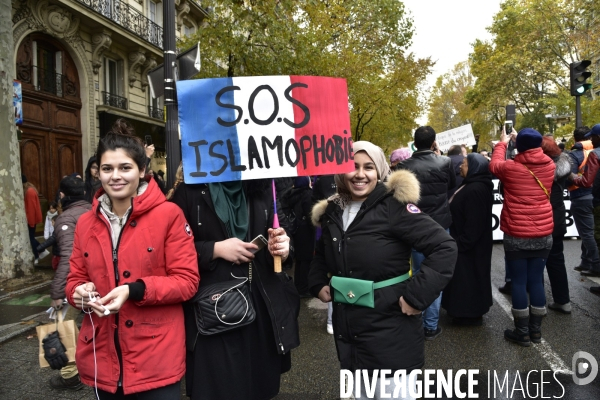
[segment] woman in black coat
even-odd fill
[[[554,227],[552,234],[553,242],[551,250],[546,261],[546,268],[551,288],[552,297],[554,301],[548,304],[548,308],[565,314],[570,314],[572,310],[565,262],[563,238],[567,231],[566,220],[566,209],[564,203],[564,190],[567,185],[567,180],[571,171],[571,166],[568,155],[562,152],[554,140],[548,137],[543,137],[542,146],[544,153],[552,159],[556,165],[555,176],[550,195],[550,202],[552,206]]]
[[[233,280],[231,275],[248,277],[251,266],[251,296],[257,318],[248,325],[214,335],[203,335],[198,333],[192,308],[184,303],[187,354],[186,393],[192,400],[269,399],[277,395],[280,385],[280,375],[291,368],[290,350],[300,345],[297,320],[299,311],[299,297],[292,280],[285,272],[275,274],[274,269],[273,255],[281,255],[284,264],[292,261],[293,254],[289,250],[289,238],[283,229],[271,230],[273,219],[273,200],[270,180],[252,180],[245,182],[228,182],[217,184],[181,184],[175,191],[172,201],[182,208],[192,231],[198,256],[198,266],[201,278],[199,289],[215,283]],[[269,245],[253,254],[257,247],[250,243],[259,233],[269,240]]]
[[[477,153],[470,153],[463,161],[461,168],[461,174],[464,178],[463,184],[455,193],[449,201],[453,224],[450,228],[450,233],[456,241],[458,248],[458,257],[453,277],[442,296],[442,307],[454,318],[453,323],[464,325],[482,325],[482,315],[487,313],[493,303],[491,288],[491,263],[493,239],[492,230],[492,218],[493,188],[492,177],[489,171],[489,161],[483,156]]]
[[[424,334],[420,312],[432,303],[450,280],[456,256],[456,244],[443,228],[413,204],[419,200],[419,183],[412,172],[401,170],[391,174],[386,184],[382,183],[389,171],[386,157],[380,148],[368,142],[358,141],[353,144],[355,171],[336,176],[338,194],[316,204],[312,213],[313,223],[321,225],[322,235],[318,242],[309,274],[309,286],[312,294],[325,302],[331,302],[333,293],[341,293],[346,303],[335,294],[333,317],[334,336],[341,368],[350,370],[365,369],[371,371],[375,369],[406,370],[406,375],[424,365]],[[331,276],[390,284],[374,290],[374,308],[351,304],[362,297],[360,292],[333,290],[329,284]],[[426,256],[421,273],[408,280],[401,280],[410,272],[411,248],[416,248]],[[395,388],[393,384],[387,387],[388,393]]]
[[[310,216],[312,209],[312,190],[310,176],[297,177],[294,181],[294,186],[285,193],[285,201],[294,211],[295,223],[297,227],[292,234],[295,257],[294,278],[295,285],[301,297],[310,297],[308,285],[308,275],[310,264],[312,260],[314,252],[315,230],[311,222]]]

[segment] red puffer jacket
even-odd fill
[[[551,158],[545,155],[541,148],[530,149],[522,153],[517,154],[514,160],[505,160],[505,156],[507,145],[501,142],[495,146],[489,167],[491,172],[501,181],[504,187],[504,199],[500,226],[502,231],[509,235],[520,238],[530,238],[543,237],[553,233],[553,219],[552,208],[548,197],[538,183],[525,166],[529,168],[542,183],[550,195],[554,177],[555,165]]]
[[[180,208],[167,201],[155,182],[151,180],[145,192],[133,198],[130,215],[122,229],[117,248],[113,250],[110,224],[100,211],[100,205],[96,197],[91,211],[83,215],[77,223],[66,290],[69,302],[74,305],[73,294],[76,287],[87,282],[93,282],[102,297],[116,286],[141,280],[145,283],[145,292],[142,301],[127,300],[118,313],[101,318],[92,313],[93,327],[88,316],[84,318],[77,345],[76,361],[81,381],[90,386],[94,386],[94,345],[97,368],[97,387],[115,394],[120,379],[126,395],[169,385],[180,381],[185,372],[185,335],[182,302],[192,297],[197,290],[199,279],[197,256],[191,231]],[[96,196],[104,194],[102,189]],[[115,342],[115,331],[118,338]]]

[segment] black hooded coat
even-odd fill
[[[489,161],[479,154],[470,153],[467,158],[469,165],[468,173],[463,182],[463,186],[457,190],[449,205],[453,221],[450,229],[450,233],[457,243],[458,255],[453,277],[443,293],[442,298],[442,306],[452,317],[467,318],[474,318],[483,316],[493,304],[491,282],[491,264],[493,240],[492,227],[493,184],[491,175],[488,168]]]

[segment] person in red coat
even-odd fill
[[[550,195],[555,173],[555,165],[552,159],[543,153],[541,146],[542,142],[542,134],[531,128],[524,128],[516,135],[516,145],[518,153],[513,160],[505,160],[505,155],[510,136],[503,132],[499,143],[495,146],[489,170],[504,184],[504,201],[501,215],[500,228],[504,233],[503,241],[507,266],[512,277],[512,311],[514,319],[515,329],[504,331],[505,339],[528,347],[532,341],[538,344],[541,340],[541,321],[546,312],[546,302],[543,281],[543,271],[553,242],[552,235],[554,225],[552,206],[550,202]]]
[[[120,399],[131,394],[145,394],[143,398],[180,399],[180,382],[185,372],[185,333],[182,303],[192,297],[197,290],[199,279],[196,251],[191,230],[179,208],[166,200],[154,180],[144,181],[146,159],[143,143],[123,119],[119,119],[111,131],[100,141],[97,151],[102,187],[96,194],[91,211],[81,216],[77,223],[66,288],[66,294],[70,304],[83,309],[89,313],[83,320],[76,351],[76,362],[82,383],[97,387],[99,400]]]
[[[35,237],[36,225],[42,222],[42,213],[38,193],[35,187],[32,183],[28,182],[26,176],[22,173],[22,179],[24,195],[25,210],[30,241],[35,260],[34,264],[38,265],[39,258],[39,254],[37,250],[39,243]]]

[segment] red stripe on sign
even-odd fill
[[[300,149],[300,159],[296,167],[298,176],[332,174],[349,172],[355,168],[352,159],[352,140],[348,104],[348,97],[346,80],[341,78],[316,77],[308,76],[290,76],[292,101],[294,113],[295,137]]]

